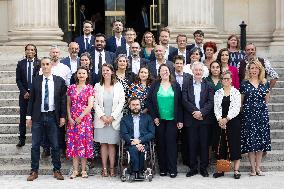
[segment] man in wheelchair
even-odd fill
[[[149,142],[154,138],[155,134],[155,130],[152,119],[149,115],[141,112],[141,106],[140,101],[137,97],[132,97],[129,101],[129,107],[131,111],[131,114],[124,116],[121,121],[120,126],[120,131],[121,137],[125,142],[126,150],[128,150],[130,155],[130,174],[135,175],[135,179],[139,180],[144,178],[143,174],[144,170],[144,163],[145,157],[144,159],[145,152],[149,147]]]

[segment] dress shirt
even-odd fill
[[[168,44],[166,49],[165,47],[165,55],[164,56],[166,60],[168,60],[169,52],[169,46]]]
[[[45,88],[46,78],[43,74],[42,89],[42,98],[41,103],[42,101],[41,106],[41,112],[55,111],[53,110],[55,110],[54,97],[54,86],[53,75],[51,74],[48,78],[47,76],[48,82],[48,92],[49,96],[48,94],[49,100],[49,109],[47,110],[48,111],[44,110],[44,104],[45,92]]]
[[[33,70],[34,66],[33,68],[34,59],[34,57],[31,61],[31,76],[30,80],[32,84],[33,72]],[[27,64],[26,68],[27,66],[27,72],[26,74],[27,78],[27,82],[29,80],[28,76],[28,72],[30,68],[29,67],[29,63],[27,58]]]
[[[140,58],[136,58],[132,57],[132,63],[131,61],[132,71],[133,73],[138,74],[140,67]]]
[[[69,55],[71,70],[72,74],[76,72],[77,70],[77,63],[78,65],[77,61],[78,57],[77,56],[75,60],[73,60]]]
[[[116,43],[117,48],[118,47],[121,46],[121,42],[122,36],[119,38],[118,39],[115,35]]]
[[[134,129],[133,127],[134,133],[134,139],[139,139],[140,135],[139,127],[140,115],[133,115],[135,114],[132,115],[133,119]]]
[[[52,74],[60,77],[64,79],[65,81],[66,86],[69,86],[70,84],[70,80],[72,76],[72,72],[71,72],[70,68],[62,63],[58,63],[57,65],[52,67]]]
[[[182,89],[183,81],[183,73],[184,72],[180,73],[175,72],[176,80],[179,84],[181,89]]]
[[[200,100],[201,86],[201,82],[199,82],[193,79],[194,94],[195,98],[195,103],[196,107],[200,110],[200,103],[199,105]]]
[[[99,70],[99,57],[101,52],[102,60],[102,64],[106,63],[105,56],[105,51],[104,50],[100,52],[96,50],[95,51],[95,73],[98,74]]]
[[[84,37],[85,49],[87,49],[87,45],[89,44],[86,44],[86,38],[88,38],[88,42],[91,47],[93,45],[91,44],[90,43],[91,39],[91,35],[86,36],[85,34]]]
[[[186,48],[182,53],[178,48],[178,55],[182,55],[184,57],[185,63],[186,65]]]
[[[158,72],[160,65],[158,62],[158,60],[156,60],[156,66],[157,76],[159,73]],[[163,64],[166,64],[166,60],[164,60]]]
[[[129,52],[130,47],[131,46],[126,43],[126,47],[127,57],[130,56],[130,50]]]

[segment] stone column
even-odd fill
[[[173,34],[172,37],[174,38],[177,34],[182,33],[186,34],[189,38],[190,42],[194,42],[192,34],[195,30],[200,29],[205,33],[205,41],[210,41],[210,40],[214,41],[219,44],[222,43],[218,38],[218,32],[216,27],[214,24],[214,0],[178,0],[180,1],[172,0],[168,0],[168,25],[170,29]]]
[[[8,33],[8,42],[4,45],[9,45],[13,46],[24,45],[28,43],[33,43],[40,46],[61,45],[66,46],[66,43],[62,42],[62,37],[63,33],[58,24],[58,0],[12,0],[10,7],[10,25]]]
[[[275,14],[276,21],[275,25],[276,27],[273,33],[272,37],[272,41],[270,44],[270,54],[283,54],[284,42],[284,0],[276,0]]]

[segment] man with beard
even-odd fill
[[[139,70],[141,67],[145,67],[148,63],[149,61],[143,58],[140,58],[140,53],[141,49],[139,43],[137,42],[133,42],[130,47],[131,56],[130,54],[129,59],[129,68],[128,66],[129,71],[130,71],[136,74],[137,75]]]
[[[37,49],[35,45],[33,44],[29,44],[25,46],[25,59],[22,60],[18,62],[16,70],[16,81],[18,88],[20,92],[19,99],[20,112],[20,116],[19,133],[20,133],[19,140],[18,144],[15,146],[20,147],[21,147],[25,145],[26,133],[26,117],[28,103],[30,96],[30,91],[32,86],[32,82],[35,76],[38,75],[39,69],[40,69],[40,65],[39,61],[37,57]]]
[[[79,51],[79,47],[78,43],[74,42],[72,42],[69,44],[68,53],[69,51],[69,56],[61,60],[60,62],[67,66],[68,66],[72,73],[72,74],[76,72],[78,67],[79,67],[80,63],[80,58],[78,56]]]
[[[126,54],[127,56],[127,57],[131,55],[130,52],[130,48],[131,44],[135,41],[136,37],[136,33],[134,29],[132,28],[127,28],[126,32],[125,33],[126,44],[125,46],[121,46],[117,48],[116,53],[116,57],[120,54]]]
[[[140,100],[136,97],[132,97],[129,101],[129,107],[132,114],[124,116],[121,120],[120,127],[120,133],[122,138],[126,144],[126,148],[129,152],[130,156],[130,161],[131,169],[130,173],[132,174],[134,173],[136,179],[143,179],[144,165],[144,156],[145,152],[149,147],[149,142],[154,138],[155,134],[155,130],[153,122],[151,117],[147,114],[141,113],[141,107]]]
[[[247,67],[249,61],[254,59],[258,59],[261,63],[262,65],[265,69],[265,76],[267,79],[267,75],[271,77],[270,84],[270,92],[275,85],[279,77],[275,70],[272,67],[269,61],[269,60],[262,58],[256,56],[256,46],[252,43],[250,43],[246,45],[245,50],[246,56],[244,60],[242,60],[238,66],[239,71],[239,75],[240,83],[245,79],[245,74]]]
[[[100,80],[101,77],[101,68],[104,63],[110,64],[113,65],[115,57],[115,54],[111,52],[105,50],[106,44],[106,38],[104,34],[98,33],[95,37],[95,43],[93,47],[88,51],[90,53],[92,60],[92,68],[96,75],[97,74]]]
[[[169,60],[170,55],[175,51],[177,50],[176,48],[169,45],[170,35],[170,30],[167,28],[161,28],[159,38],[159,44],[162,45],[165,49],[165,54],[164,58],[167,60]]]
[[[94,36],[91,34],[93,30],[93,23],[91,21],[85,20],[83,23],[83,35],[76,38],[75,37],[75,42],[79,44],[79,56],[84,52],[85,52],[91,48],[94,43]]]
[[[109,37],[106,41],[106,50],[111,52],[115,53],[118,47],[123,46],[121,47],[126,48],[126,39],[122,36],[123,26],[122,22],[119,20],[115,20],[112,25],[113,25],[113,28],[114,36]]]

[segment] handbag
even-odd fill
[[[226,129],[224,129],[226,140],[227,147],[228,159],[221,159],[217,160],[216,167],[217,172],[230,172],[231,168],[230,156],[229,147],[227,136]],[[219,142],[217,155],[219,156],[221,143],[221,139],[222,133],[220,133],[220,138]]]

